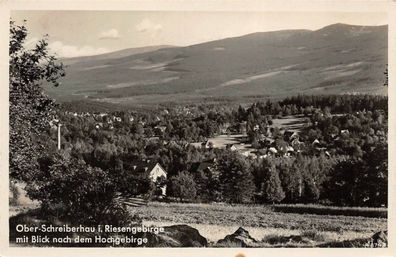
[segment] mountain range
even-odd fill
[[[341,24],[333,24],[318,30],[288,30],[269,32],[260,32],[237,37],[223,39],[184,47],[168,46],[157,46],[142,48],[133,48],[96,56],[70,58],[61,60],[66,64],[66,75],[61,81],[61,86],[56,88],[45,86],[47,93],[62,102],[75,101],[90,101],[130,106],[156,105],[163,103],[217,102],[221,101],[240,102],[266,98],[278,98],[299,94],[341,94],[350,93],[387,94],[387,88],[383,86],[388,50],[388,26],[360,26]]]

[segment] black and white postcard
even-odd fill
[[[181,1],[118,1],[105,3],[98,1],[6,1],[2,10],[2,92],[1,137],[2,203],[2,256],[58,255],[147,256],[301,256],[321,254],[336,256],[395,256],[393,215],[395,182],[392,165],[393,120],[391,116],[392,50],[394,56],[395,37],[391,22],[396,3],[391,1]]]

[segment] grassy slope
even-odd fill
[[[226,235],[232,233],[240,226],[244,227],[250,232],[252,236],[259,240],[274,240],[274,238],[282,239],[292,235],[301,235],[310,231],[318,238],[314,241],[318,243],[348,240],[369,237],[375,232],[386,229],[387,225],[387,219],[377,218],[325,215],[302,214],[274,212],[270,206],[266,206],[260,205],[254,206],[207,204],[182,204],[174,203],[166,204],[153,202],[146,207],[136,208],[131,208],[129,211],[142,217],[146,225],[153,225],[158,226],[176,224],[187,224],[196,228],[206,237],[213,242],[222,238]]]
[[[286,213],[275,212],[268,206],[237,206],[206,204],[180,204],[174,203],[168,204],[152,203],[146,208],[139,208],[131,210],[137,214],[148,220],[169,222],[186,223],[214,224],[223,225],[234,225],[256,227],[294,229],[307,229],[316,228],[327,231],[335,231],[337,232],[345,230],[356,231],[368,231],[373,232],[386,227],[386,219],[359,217],[304,214]]]
[[[303,205],[276,205],[291,208],[298,212],[304,209],[306,214],[312,211],[323,210],[320,215],[274,212],[273,207],[262,205],[236,205],[232,206],[221,204],[188,204],[151,202],[148,206],[129,209],[131,213],[139,215],[143,220],[143,224],[147,226],[165,226],[177,224],[187,224],[195,228],[210,241],[212,246],[218,246],[213,243],[232,233],[240,226],[248,230],[251,235],[261,242],[256,246],[263,247],[311,247],[329,243],[339,246],[344,240],[358,240],[371,237],[373,233],[387,228],[387,219],[381,218],[369,218],[356,216],[326,215],[325,213],[330,210],[361,215],[369,213],[376,213],[379,217],[388,210],[384,208],[345,208]],[[14,216],[19,213],[37,208],[38,204],[26,200],[21,193],[15,205],[10,205],[10,215]],[[345,246],[351,248],[351,242]],[[225,247],[233,247],[226,243]],[[23,191],[21,185],[17,186]]]

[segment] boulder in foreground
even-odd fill
[[[187,225],[175,225],[171,226],[164,227],[164,232],[156,235],[152,234],[145,235],[148,239],[147,247],[206,247],[208,244],[207,239],[201,235],[198,230]]]
[[[388,234],[387,230],[383,231],[380,231],[374,234],[371,238],[373,243],[373,247],[380,248],[389,246],[388,245]]]
[[[219,240],[216,244],[220,246],[231,247],[254,247],[258,241],[251,237],[248,231],[241,227],[239,227],[233,234],[229,235],[228,235],[223,239]]]

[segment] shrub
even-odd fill
[[[318,242],[322,242],[327,240],[326,236],[321,231],[310,229],[312,230],[306,230],[301,233],[301,236],[312,240]]]
[[[189,173],[185,171],[181,172],[172,178],[171,182],[173,194],[174,196],[179,198],[181,200],[180,201],[188,199],[194,199],[196,196],[196,184],[193,177],[190,173]]]
[[[128,223],[129,219],[127,211],[120,205],[114,202],[116,188],[108,173],[99,168],[92,168],[79,159],[71,158],[56,154],[49,163],[48,167],[42,167],[42,174],[26,187],[29,197],[42,201],[42,208],[48,212],[52,212],[56,208],[62,208],[61,213],[63,217],[70,218],[74,221],[84,224],[119,224]]]

